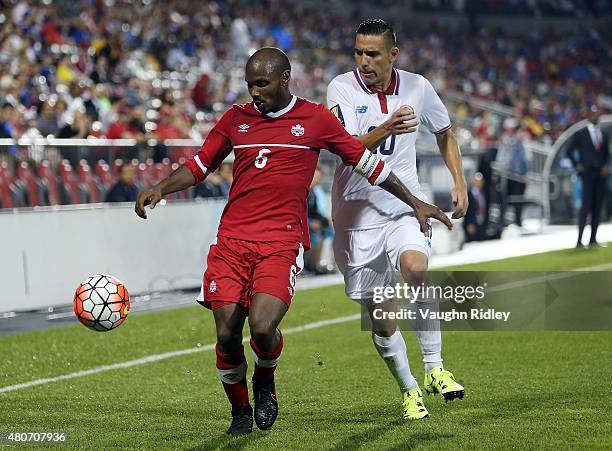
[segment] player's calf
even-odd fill
[[[274,423],[278,415],[278,404],[276,394],[274,379],[274,373],[278,364],[283,347],[283,338],[280,330],[277,330],[278,342],[272,352],[263,351],[256,341],[251,338],[251,346],[253,350],[255,365],[255,369],[253,377],[253,387],[255,407],[254,412],[255,422],[258,428],[262,430],[269,429]]]
[[[244,354],[244,349],[242,344],[235,348],[223,351],[217,343],[216,350],[217,361],[216,363],[217,371],[229,401],[232,406],[232,421],[227,433],[233,435],[241,435],[250,433],[252,430],[253,418],[252,409],[249,403],[248,389],[246,379],[247,363]]]

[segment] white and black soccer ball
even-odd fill
[[[129,312],[130,306],[130,299],[129,294],[125,286],[119,280],[112,276],[108,275],[95,275],[84,280],[77,288],[74,296],[73,305],[74,311],[80,322],[90,329],[98,331],[109,331],[121,325],[125,320]]]

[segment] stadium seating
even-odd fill
[[[100,182],[105,190],[108,190],[115,182],[115,178],[112,173],[110,167],[105,160],[100,160],[96,163],[95,170],[96,174],[99,178]]]
[[[27,197],[27,205],[33,207],[43,205],[45,204],[42,183],[38,183],[37,177],[33,173],[28,162],[22,161],[17,168],[17,179],[16,183],[22,186]]]
[[[20,188],[15,183],[15,179],[6,162],[2,162],[0,165],[0,205],[4,208],[11,208],[23,206],[24,202],[22,200]]]
[[[99,203],[101,200],[101,192],[99,179],[93,174],[89,165],[86,160],[81,160],[79,164],[77,169],[82,186],[86,193],[87,197],[87,201],[90,203]]]
[[[14,174],[8,162],[0,163],[0,209],[87,203],[96,203],[103,202],[107,192],[117,181],[123,160],[119,159],[113,160],[112,167],[103,159],[96,161],[93,168],[83,158],[74,169],[68,160],[63,160],[56,171],[49,161],[43,160],[34,171],[29,162],[22,161]],[[151,158],[142,163],[135,159],[130,162],[135,167],[136,183],[139,189],[150,188],[179,167],[179,163],[173,163],[166,157],[161,163],[155,163]],[[166,196],[166,200],[180,199],[185,200],[193,197],[195,190],[189,189],[172,195]]]
[[[7,130],[15,140],[31,132],[67,138],[84,138],[91,136],[135,140],[136,145],[72,147],[55,161],[43,168],[37,146],[19,149],[26,155],[17,157],[13,149],[12,174],[1,179],[2,208],[102,201],[105,193],[114,183],[123,160],[110,157],[116,155],[140,158],[134,163],[138,187],[147,187],[167,174],[173,162],[180,163],[194,154],[194,148],[164,141],[190,139],[199,142],[230,104],[250,99],[242,77],[245,58],[253,47],[275,44],[288,51],[295,65],[292,75],[297,94],[323,103],[327,84],[334,75],[354,68],[351,53],[355,22],[343,13],[341,2],[313,12],[305,20],[300,2],[278,1],[284,15],[279,24],[275,15],[257,15],[257,8],[245,9],[238,18],[225,15],[231,2],[219,0],[219,10],[209,12],[222,27],[207,27],[195,35],[175,33],[172,17],[184,17],[187,22],[181,28],[188,30],[199,21],[187,2],[172,0],[152,3],[146,16],[136,14],[138,2],[123,2],[121,7],[96,10],[100,17],[93,17],[86,1],[74,0],[74,6],[82,15],[63,15],[62,6],[56,2],[16,2],[14,14],[5,14],[4,30],[22,30],[3,51],[4,58],[14,63],[0,67],[0,78],[7,89],[0,90],[0,102],[12,105],[16,111]],[[396,66],[425,75],[442,96],[464,141],[460,145],[479,150],[497,138],[503,118],[512,117],[519,123],[519,130],[540,144],[549,145],[570,125],[581,119],[582,109],[597,100],[611,106],[606,71],[598,68],[608,55],[607,32],[603,24],[588,18],[612,12],[612,2],[557,1],[537,2],[522,0],[456,2],[451,0],[420,0],[406,5],[407,20],[394,23],[401,50]],[[510,32],[482,21],[472,23],[473,15],[504,14],[544,17],[581,17],[593,29],[588,34],[574,28],[531,33],[526,25]],[[105,28],[104,23],[119,18],[142,32],[142,37],[132,41],[131,34]],[[443,27],[417,14],[434,11],[455,12],[456,18]],[[244,36],[224,33],[238,19],[245,21]],[[355,2],[355,16],[363,15],[365,2]],[[282,40],[283,35],[311,36],[307,39]],[[207,52],[205,43],[210,40],[220,52]],[[81,170],[79,158],[87,158],[90,170]],[[59,163],[61,158],[70,158],[71,171]],[[148,156],[158,161],[170,156],[169,162],[148,164]],[[63,17],[61,23],[44,22],[46,17]],[[29,67],[28,73],[18,74],[11,67]],[[19,24],[19,16],[32,22],[26,28]],[[41,121],[38,113],[44,109],[51,115]],[[171,197],[189,199],[189,190]],[[382,5],[396,6],[392,0],[382,0]],[[26,168],[21,168],[21,160],[33,162]],[[39,33],[43,25],[54,33]],[[146,17],[158,17],[154,25]],[[48,45],[56,41],[67,45]],[[168,51],[153,51],[160,46]]]
[[[39,176],[47,194],[48,205],[60,205],[62,201],[58,184],[57,175],[51,166],[49,162],[45,160],[40,163],[38,169]]]
[[[64,195],[67,202],[65,203],[76,204],[84,203],[86,196],[84,190],[82,191],[79,181],[71,165],[68,160],[63,160],[60,166],[60,175],[64,190]]]
[[[146,189],[152,187],[155,183],[156,178],[153,171],[155,170],[152,159],[144,163],[139,163],[137,167],[137,178],[141,185]]]

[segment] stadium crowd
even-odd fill
[[[612,5],[606,0],[508,0],[502,1],[496,0],[415,0],[409,2],[415,11],[450,11],[471,14],[476,13],[498,15],[546,16],[575,16],[580,17],[591,14],[596,15],[612,11]]]
[[[203,138],[217,115],[233,103],[247,98],[242,71],[245,56],[255,48],[274,44],[290,52],[296,93],[322,102],[329,79],[353,66],[351,51],[355,23],[327,10],[307,7],[298,3],[278,0],[266,2],[217,1],[204,3],[194,11],[191,1],[179,0],[165,2],[100,0],[52,1],[20,0],[16,3],[5,1],[0,14],[0,86],[3,107],[12,111],[4,113],[0,130],[3,137],[35,135],[63,137],[104,136],[111,138]],[[609,105],[612,89],[609,30],[602,28],[572,34],[538,33],[522,37],[504,35],[501,31],[482,28],[474,32],[467,29],[430,26],[425,33],[408,22],[395,23],[401,49],[398,66],[426,75],[441,93],[456,92],[512,108],[516,118],[534,139],[554,139],[569,125],[579,119],[584,105],[597,102]],[[459,121],[469,121],[478,136],[495,136],[502,126],[492,117],[463,103],[453,111]],[[483,2],[483,4],[515,5],[522,2]],[[577,6],[590,2],[569,2]],[[543,2],[550,6],[562,2]]]
[[[145,169],[136,171],[138,181],[145,186],[185,156],[193,154],[194,148],[162,145],[165,140],[186,138],[200,142],[230,104],[250,99],[244,81],[243,62],[254,49],[266,45],[277,45],[288,53],[292,62],[293,91],[305,97],[324,102],[327,84],[334,76],[353,68],[353,33],[361,16],[347,18],[331,9],[285,0],[252,1],[226,0],[199,3],[196,9],[190,0],[155,1],[151,0],[0,0],[0,138],[44,137],[73,138],[99,137],[135,139],[136,147],[89,149],[0,145],[0,164],[15,176],[20,162],[30,161],[35,173],[44,159],[61,174],[64,158],[76,169],[82,157],[88,157],[90,167],[102,168],[96,177],[105,180],[104,165],[97,165],[99,158],[131,160]],[[409,18],[394,23],[401,52],[396,66],[425,75],[444,97],[458,126],[463,128],[462,142],[477,150],[496,146],[504,132],[504,120],[513,119],[517,135],[550,144],[571,124],[583,118],[585,107],[594,103],[611,108],[610,30],[603,25],[576,33],[534,32],[516,37],[495,29],[418,23]],[[479,1],[482,13],[501,12],[511,8],[538,6],[541,14],[573,10],[572,14],[583,15],[610,12],[604,1]],[[411,10],[448,9],[467,14],[472,1],[401,1]],[[226,195],[217,183],[190,194],[202,196]],[[103,198],[108,186],[98,196],[84,195],[80,199]],[[473,100],[487,102],[492,108],[480,108]]]

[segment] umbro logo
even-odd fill
[[[238,126],[239,130],[239,132],[247,132],[250,127],[248,124],[244,123]]]
[[[293,135],[297,137],[302,136],[303,136],[305,132],[305,131],[304,127],[299,124],[295,124],[291,129],[292,136]]]

